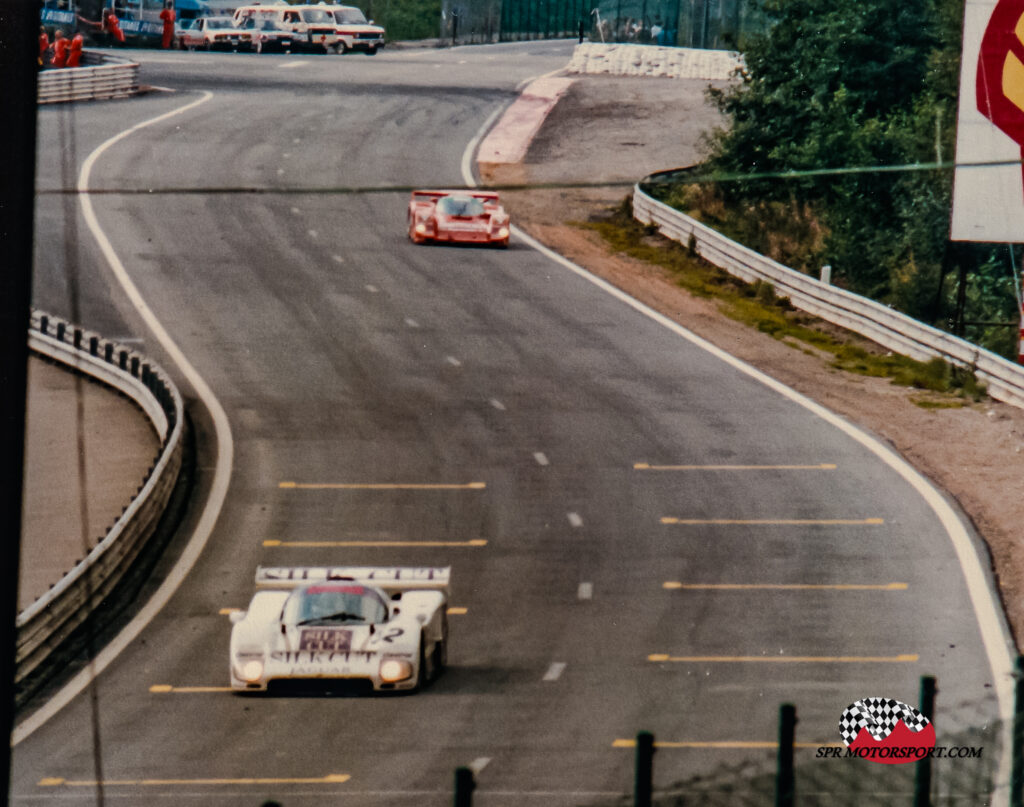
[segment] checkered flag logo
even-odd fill
[[[866,698],[852,704],[845,709],[839,724],[839,730],[844,742],[848,747],[852,745],[862,729],[866,728],[876,742],[882,742],[890,735],[900,721],[914,733],[920,732],[930,725],[930,721],[916,709],[895,699],[881,698]]]

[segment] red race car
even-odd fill
[[[444,190],[420,191],[412,191],[408,212],[408,236],[417,245],[426,241],[491,244],[503,247],[508,247],[510,231],[510,217],[501,205],[497,192]]]

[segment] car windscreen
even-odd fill
[[[312,586],[294,592],[286,602],[283,615],[285,623],[294,625],[309,624],[336,624],[346,622],[379,623],[387,620],[387,606],[376,590],[357,584],[325,584]]]
[[[307,23],[334,23],[334,17],[325,10],[315,9],[307,9],[302,11],[302,19]]]
[[[209,29],[225,29],[234,27],[233,22],[230,18],[211,18],[206,20],[206,27]]]
[[[362,11],[354,9],[338,9],[334,11],[334,17],[336,22],[340,24],[366,24],[367,20]]]
[[[458,216],[462,217],[477,216],[484,213],[484,207],[481,201],[473,197],[463,196],[448,196],[441,199],[437,205],[438,212],[450,216]]]

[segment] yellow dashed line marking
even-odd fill
[[[778,749],[778,741],[655,741],[653,745],[657,748],[672,749],[684,749],[688,748],[705,749]],[[795,748],[845,747],[844,744],[832,742],[820,743],[794,742]],[[612,744],[612,748],[636,748],[636,741],[632,739],[617,739]]]
[[[286,489],[321,490],[331,489],[344,490],[352,489],[367,490],[480,490],[486,488],[486,483],[482,482],[458,483],[320,483],[299,483],[292,481],[279,482],[279,488]]]
[[[172,685],[164,684],[157,684],[149,687],[149,692],[156,694],[201,694],[231,692],[233,691],[231,687],[223,686],[194,686],[176,687]]]
[[[646,463],[635,463],[633,468],[637,470],[670,471],[691,471],[695,470],[724,471],[775,470],[835,470],[838,465],[829,463],[814,464],[776,465],[653,465]]]
[[[869,663],[912,663],[918,661],[918,654],[902,654],[895,656],[786,656],[782,655],[746,656],[671,656],[667,654],[650,654],[647,660],[653,662],[704,663]]]
[[[220,615],[229,615],[232,613],[241,611],[242,609],[234,607],[228,607],[226,608],[222,608],[218,611]]]
[[[400,548],[419,547],[434,548],[483,547],[487,545],[487,540],[481,539],[473,539],[466,541],[375,541],[366,540],[358,541],[296,541],[264,540],[262,546],[267,547],[300,548],[343,548],[347,547]]]
[[[862,590],[885,591],[908,590],[908,584],[903,582],[894,582],[883,584],[754,584],[720,583],[715,584],[705,583],[685,583],[677,581],[666,581],[662,587],[669,590],[826,590],[847,591]]]
[[[468,607],[449,607],[446,612],[450,615],[464,615],[468,613]]]
[[[843,525],[879,525],[884,524],[884,519],[880,518],[852,519],[684,519],[672,517],[664,517],[660,519],[662,524],[671,525],[784,525],[793,526],[822,525],[826,526]]]
[[[276,785],[299,784],[337,784],[347,782],[352,778],[349,774],[330,774],[324,777],[308,778],[238,778],[152,779],[106,780],[71,780],[55,777],[46,777],[40,780],[38,785],[44,787],[59,787],[135,786],[218,785]]]

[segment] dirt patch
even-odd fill
[[[611,252],[598,234],[577,225],[618,206],[630,192],[627,184],[653,171],[696,163],[701,158],[700,133],[720,123],[717,113],[704,102],[703,91],[709,82],[599,76],[580,77],[544,124],[521,165],[491,169],[489,176],[499,182],[506,177],[533,184],[599,181],[617,184],[606,187],[569,187],[507,192],[504,197],[516,224],[539,240],[699,335],[880,437],[957,501],[988,544],[1002,600],[1019,646],[1024,628],[1024,410],[989,400],[959,408],[923,408],[930,394],[892,384],[887,380],[841,372],[829,367],[830,356],[768,336],[722,315],[715,300],[694,297],[676,285],[664,269]]]

